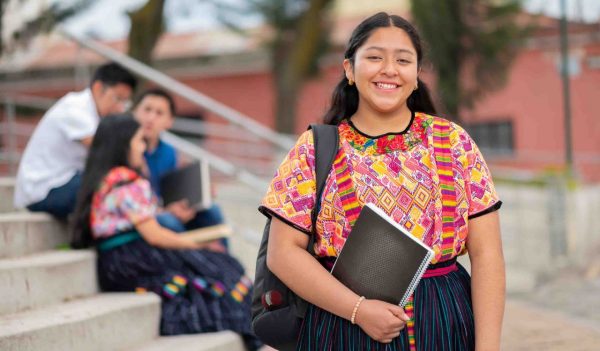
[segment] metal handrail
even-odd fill
[[[37,96],[29,95],[20,93],[18,94],[0,94],[0,96],[3,100],[4,104],[12,103],[18,106],[23,106],[35,108],[42,110],[46,110],[50,108],[56,101],[55,99]]]
[[[261,192],[267,187],[268,183],[263,179],[243,169],[204,149],[169,132],[163,132],[160,137],[166,142],[170,144],[179,151],[191,157],[200,158],[207,161],[213,167],[224,174],[235,177],[241,181]]]
[[[266,140],[286,151],[292,147],[294,143],[293,139],[275,132],[241,113],[207,96],[200,93],[157,70],[111,48],[92,41],[86,38],[82,38],[62,28],[58,31],[81,46],[89,49],[106,58],[118,63],[124,67],[178,95],[183,97],[198,106],[212,112],[234,124],[247,130],[261,139]],[[227,175],[235,176],[238,180],[248,185],[253,189],[260,191],[265,188],[266,182],[256,175],[221,158],[206,150],[170,133],[164,133],[165,140],[179,150],[193,158],[205,159],[217,170]],[[41,98],[36,101],[32,101],[30,96],[22,99],[32,103],[36,106],[45,106],[47,100]],[[7,98],[5,104],[14,106],[18,101],[11,97]]]
[[[255,142],[261,140],[258,136],[247,133],[232,125],[228,124],[227,125],[218,123],[202,121],[201,120],[185,118],[176,118],[173,125],[170,129],[172,131],[200,135],[207,135],[249,142]]]
[[[205,160],[218,171],[226,175],[235,177],[239,180],[257,191],[261,191],[267,187],[267,182],[261,178],[244,169],[233,164],[201,147],[194,144],[168,132],[164,132],[161,136],[164,140],[175,147],[176,149],[193,158],[199,158]],[[6,135],[8,140],[7,151],[0,152],[0,161],[9,161],[9,171],[14,174],[15,170],[15,166],[14,161],[18,160],[20,155],[16,150],[16,142],[15,137],[18,135],[30,135],[33,128],[17,124],[15,120],[15,106],[20,105],[46,109],[53,104],[56,100],[22,95],[4,95],[3,105],[5,105],[7,122],[0,122],[0,126],[6,129]]]
[[[63,28],[59,30],[66,37],[87,48],[107,58],[116,62],[135,73],[190,101],[194,104],[212,112],[262,138],[269,141],[287,151],[294,145],[294,140],[286,136],[280,134],[235,110],[201,93],[155,69],[132,58],[116,50],[85,38],[79,36]]]

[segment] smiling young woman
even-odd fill
[[[304,132],[277,171],[259,209],[272,219],[267,258],[269,268],[291,289],[310,303],[297,344],[296,350],[498,350],[504,305],[504,267],[497,211],[501,205],[485,162],[475,143],[461,127],[437,116],[426,86],[418,79],[423,56],[419,35],[411,24],[399,16],[378,13],[362,22],[353,32],[345,53],[343,77],[334,90],[330,108],[324,117],[324,123],[337,126],[340,138],[339,151],[335,158],[320,199],[316,199],[314,174],[315,161],[314,140],[310,131]],[[341,251],[357,217],[357,210],[367,203],[374,203],[435,252],[435,257],[405,308],[373,299],[363,299],[331,276],[328,271]],[[466,253],[468,248],[473,278],[456,261],[456,257]],[[314,259],[305,249],[313,232],[316,236],[314,251],[319,259]],[[312,228],[311,213],[318,200],[320,205],[315,228]]]
[[[358,109],[351,119],[353,123],[363,131],[371,135],[378,135],[388,131],[400,132],[407,127],[411,119],[412,114],[407,105],[408,98],[418,86],[417,80],[419,69],[417,62],[417,54],[407,33],[402,29],[395,27],[383,27],[373,31],[364,44],[358,48],[354,58],[345,59],[343,63],[347,79],[354,82],[359,93],[359,100]]]

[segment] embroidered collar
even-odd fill
[[[427,143],[427,130],[433,120],[430,116],[417,112],[414,115],[409,126],[404,131],[397,133],[389,133],[378,136],[369,136],[359,130],[349,121],[345,120],[339,124],[340,138],[348,142],[355,149],[371,155],[377,155],[397,151],[406,151],[420,143]]]
[[[122,166],[111,169],[102,182],[99,188],[98,193],[102,196],[108,193],[112,189],[120,185],[132,182],[141,177],[137,172],[132,169]]]

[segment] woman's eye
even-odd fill
[[[411,61],[406,59],[399,59],[396,61],[402,64],[407,64],[411,63]]]
[[[370,60],[379,60],[382,58],[378,56],[368,56],[370,57],[366,57]]]

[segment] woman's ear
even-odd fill
[[[345,75],[348,80],[350,80],[354,81],[353,71],[352,62],[351,63],[350,59],[344,59],[343,63],[343,67],[345,72]]]

